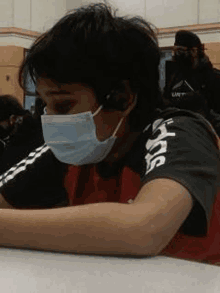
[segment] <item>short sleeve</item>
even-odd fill
[[[183,185],[189,192],[193,198],[194,204],[192,211],[184,223],[182,229],[184,233],[192,235],[205,235],[208,228],[213,206],[219,186],[220,162],[220,155],[217,142],[217,137],[209,123],[198,114],[182,115],[180,111],[179,114],[171,118],[156,120],[153,124],[150,136],[145,145],[147,153],[145,158],[146,162],[146,170],[142,180],[145,183],[158,178],[169,178]]]

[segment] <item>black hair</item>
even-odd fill
[[[173,45],[181,46],[185,46],[189,48],[195,47],[199,48],[203,46],[202,45],[200,38],[194,33],[190,31],[186,30],[178,30],[175,36],[175,44]]]
[[[46,106],[46,103],[39,97],[38,96],[35,100],[35,107],[34,111],[33,116],[35,119],[41,119],[41,115],[43,115],[45,106]]]
[[[132,91],[138,95],[137,105],[131,113],[129,122],[132,130],[137,131],[142,130],[150,120],[158,101],[159,91],[159,73],[160,51],[158,44],[156,33],[156,28],[140,17],[120,17],[116,16],[116,12],[107,4],[99,3],[80,7],[61,18],[51,29],[44,33],[34,42],[20,68],[19,77],[20,86],[24,89],[29,75],[36,85],[38,77],[46,77],[58,84],[66,84],[75,82],[79,82],[92,87],[97,97],[98,102],[106,109],[114,108],[119,109],[123,108],[124,101],[119,105],[121,101],[112,102],[114,99],[114,90],[119,91],[123,86],[122,80],[128,80]],[[106,96],[112,93],[107,103]]]
[[[180,46],[187,47],[189,53],[193,48],[197,48],[198,52],[198,58],[201,59],[204,57],[205,53],[205,48],[200,39],[196,34],[188,30],[178,30],[175,36],[175,41],[174,45],[176,46]]]
[[[15,115],[22,116],[26,114],[27,113],[27,109],[26,111],[19,102],[14,96],[10,95],[1,95],[0,98],[0,121],[3,121],[9,119],[11,115]]]

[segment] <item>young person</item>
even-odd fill
[[[3,140],[10,136],[17,124],[16,121],[19,122],[23,119],[22,118],[27,112],[21,105],[16,98],[10,95],[1,95],[0,98],[0,139]]]
[[[220,113],[219,90],[220,92],[219,81],[220,81],[218,71],[214,68],[205,52],[204,46],[198,36],[190,31],[184,30],[180,30],[176,33],[173,54],[173,60],[166,62],[167,80],[163,96],[163,99],[165,107],[176,107],[182,109],[186,109],[200,113],[211,123],[219,136],[220,136]]]
[[[79,8],[64,17],[52,28],[35,41],[22,65],[20,73],[20,82],[23,86],[28,73],[33,78],[39,95],[46,104],[45,113],[42,117],[42,124],[45,143],[0,177],[0,186],[2,207],[8,207],[0,212],[0,245],[4,246],[86,254],[138,256],[147,256],[160,254],[177,256],[184,258],[219,261],[219,226],[218,217],[220,160],[216,134],[207,120],[198,114],[173,108],[165,111],[156,110],[159,87],[159,78],[158,67],[160,59],[160,52],[155,32],[147,22],[139,17],[132,18],[116,16],[108,5],[96,4]]]
[[[11,167],[26,157],[34,149],[42,145],[44,141],[43,138],[41,129],[41,124],[34,119],[29,111],[24,109],[21,105],[16,98],[10,95],[2,95],[0,98],[0,164],[0,175],[6,171]]]

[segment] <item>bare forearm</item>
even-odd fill
[[[109,254],[115,255],[119,254],[132,255],[143,254],[138,243],[141,243],[140,235],[134,224],[129,222],[130,214],[130,205],[114,203],[101,203],[88,205],[47,210],[0,210],[0,246],[36,249],[54,251],[62,251],[76,253]]]

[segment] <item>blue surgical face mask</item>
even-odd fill
[[[98,163],[105,159],[110,152],[115,142],[116,138],[115,136],[124,118],[121,119],[112,136],[104,141],[98,141],[96,134],[96,128],[93,117],[98,114],[102,107],[102,106],[93,114],[90,112],[84,112],[79,114],[69,115],[43,115],[41,116],[44,139],[46,143],[50,148],[53,153],[58,160],[64,163],[74,165],[82,165]]]

